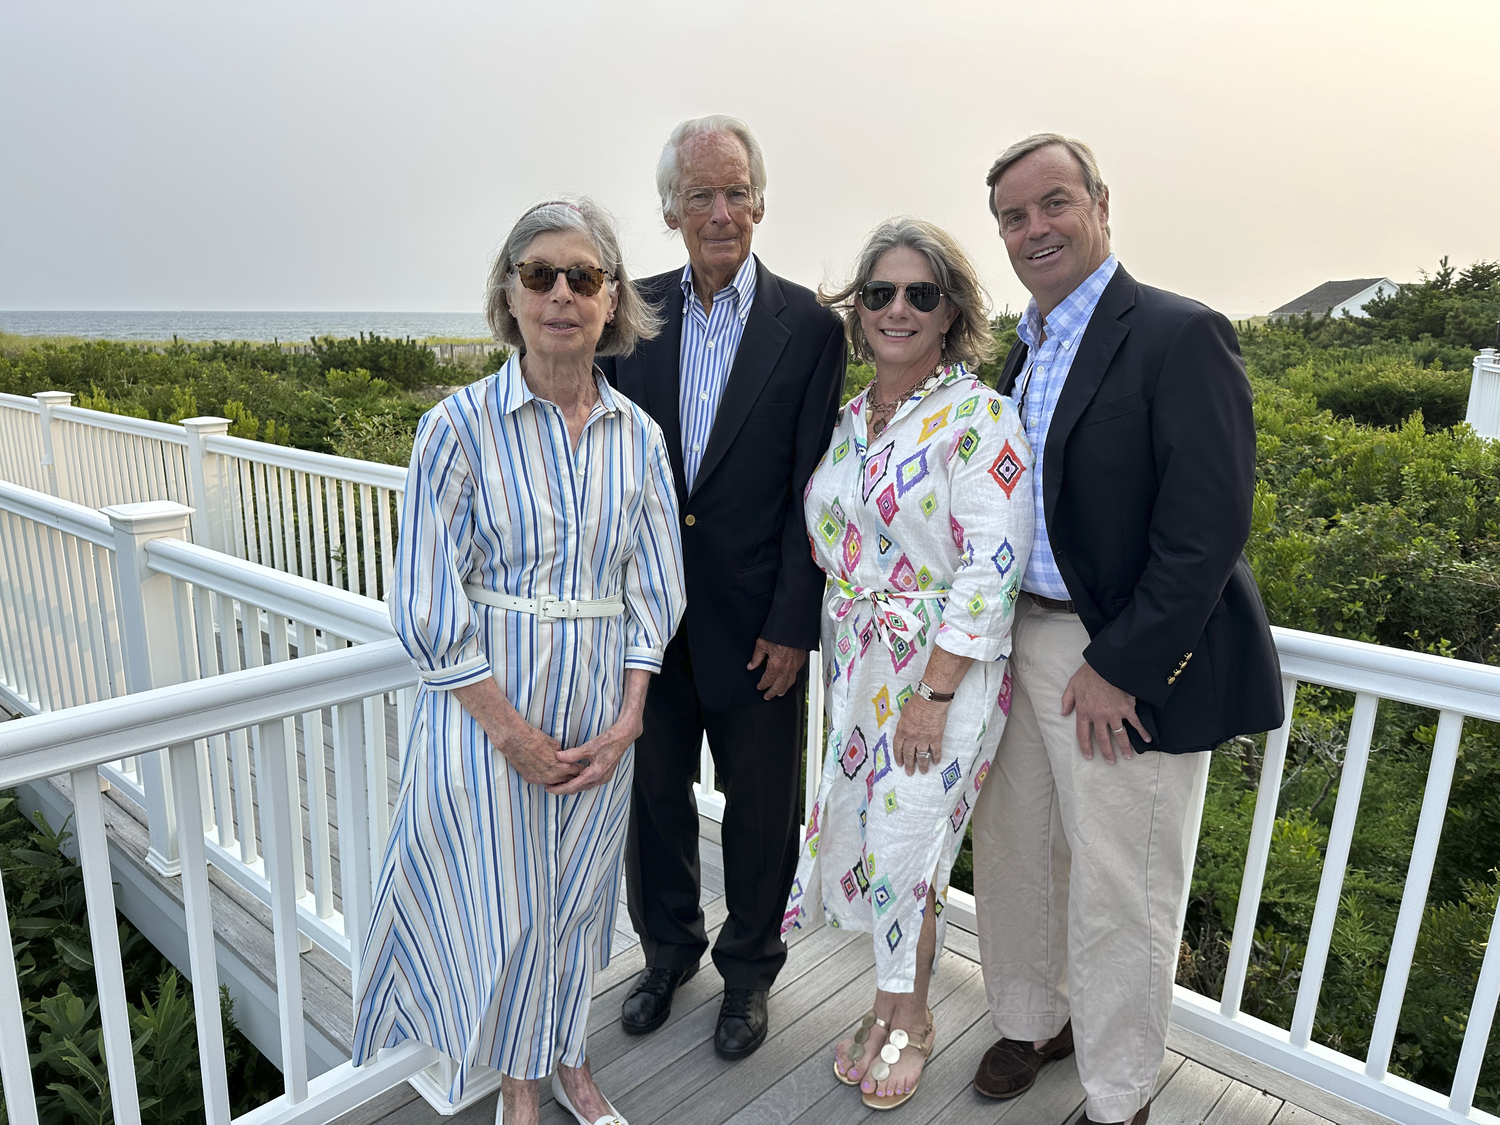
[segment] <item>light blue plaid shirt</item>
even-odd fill
[[[1048,430],[1079,343],[1099,301],[1118,264],[1113,254],[1052,311],[1045,321],[1046,341],[1038,345],[1043,325],[1035,299],[1030,301],[1017,328],[1018,336],[1028,347],[1027,363],[1019,374],[1012,394],[1020,404],[1026,435],[1035,453],[1033,484],[1035,509],[1035,536],[1030,557],[1021,585],[1023,591],[1065,601],[1071,597],[1056,562],[1046,524],[1043,499],[1043,464]]]
[[[679,405],[682,434],[685,489],[691,490],[711,433],[718,406],[729,377],[755,294],[757,273],[755,256],[749,255],[729,284],[714,295],[710,312],[706,314],[693,289],[691,264],[685,267],[680,279],[685,303],[680,358],[680,378]]]

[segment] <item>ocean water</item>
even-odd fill
[[[27,335],[54,335],[121,340],[169,341],[174,338],[195,341],[223,340],[304,342],[316,336],[352,337],[362,332],[391,337],[450,337],[487,339],[491,336],[481,313],[442,312],[164,311],[0,311],[0,332]]]

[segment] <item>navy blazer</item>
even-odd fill
[[[1242,551],[1249,535],[1256,469],[1251,393],[1234,331],[1225,317],[1188,298],[1137,283],[1123,268],[1117,268],[1086,329],[1059,398],[1042,454],[1045,525],[1062,575],[1091,640],[1084,657],[1105,680],[1137,697],[1137,715],[1154,739],[1148,746],[1127,725],[1134,748],[1182,752],[1210,749],[1230,737],[1277,728],[1284,718],[1279,663],[1259,592]],[[1028,354],[1019,342],[1007,356],[998,387],[1009,395]]]
[[[686,632],[699,699],[714,710],[761,702],[763,695],[756,687],[765,669],[747,671],[757,638],[801,649],[817,649],[824,575],[812,558],[803,515],[803,492],[832,432],[845,373],[846,353],[842,323],[807,289],[773,275],[758,259],[755,296],[691,493],[685,490],[679,400],[683,304],[680,268],[637,283],[642,296],[657,307],[666,321],[662,332],[626,356],[599,359],[608,382],[645,409],[661,425],[670,454],[680,514],[688,606],[679,631]]]

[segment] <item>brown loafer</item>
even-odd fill
[[[1147,1104],[1132,1117],[1129,1122],[1111,1123],[1109,1125],[1147,1125],[1151,1103],[1149,1099]],[[1106,1123],[1097,1123],[1092,1121],[1085,1113],[1079,1125],[1106,1125]]]
[[[1038,1050],[1028,1041],[1001,1039],[989,1048],[978,1067],[973,1084],[977,1092],[989,1098],[1006,1099],[1018,1096],[1032,1087],[1042,1066],[1049,1061],[1069,1055],[1075,1050],[1070,1020],[1059,1033]]]

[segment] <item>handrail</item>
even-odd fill
[[[1362,693],[1429,708],[1459,712],[1474,718],[1500,722],[1500,668],[1458,659],[1396,649],[1359,641],[1273,626],[1273,632],[1284,676],[1334,689]]]
[[[102,547],[114,548],[113,531],[109,520],[96,509],[90,508],[15,484],[0,481],[0,509],[12,512],[25,518]]]
[[[399,467],[257,441],[217,434],[204,437],[203,446],[205,453],[222,455],[324,477],[331,477],[395,491],[405,490],[406,470]]]
[[[383,602],[309,579],[279,571],[181,540],[162,538],[149,540],[145,547],[149,569],[297,621],[307,623],[347,639],[365,643],[392,639],[394,634],[387,609]]]
[[[40,415],[41,408],[37,401],[33,398],[5,393],[0,393],[0,407],[21,410]]]
[[[0,788],[8,788],[168,746],[189,743],[244,726],[293,716],[403,688],[417,682],[416,671],[402,645],[395,638],[142,692],[0,723]]]
[[[52,407],[52,414],[56,419],[94,427],[113,432],[122,433],[183,446],[187,446],[187,438],[181,426],[69,405]]]

